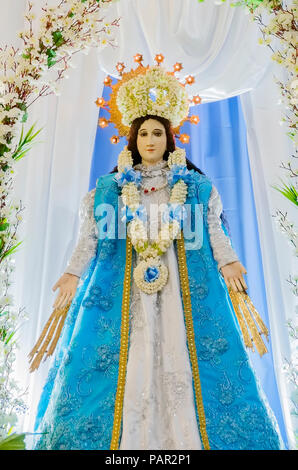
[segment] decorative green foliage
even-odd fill
[[[18,160],[24,157],[29,151],[32,147],[35,142],[33,142],[37,135],[41,132],[43,128],[40,129],[35,132],[34,133],[34,129],[36,125],[36,123],[34,123],[30,128],[24,137],[24,128],[22,125],[22,129],[20,138],[16,149],[12,156],[13,160]]]
[[[25,444],[24,440],[26,435],[26,433],[18,434],[14,433],[12,434],[6,438],[0,441],[0,450],[24,450],[25,448]]]
[[[291,184],[286,184],[284,181],[280,180],[282,181],[282,185],[278,186],[271,186],[285,196],[286,198],[297,206],[298,206],[298,194],[296,188]]]

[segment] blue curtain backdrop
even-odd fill
[[[190,134],[190,143],[183,145],[178,139],[175,145],[185,148],[187,157],[210,178],[220,193],[234,248],[247,271],[246,281],[248,286],[248,293],[267,326],[269,326],[266,296],[256,214],[246,139],[246,129],[239,97],[234,97],[229,99],[198,105],[191,108],[190,114],[199,115],[200,122],[197,126],[186,122],[180,132]],[[118,154],[127,142],[125,138],[121,138],[117,145],[111,144],[110,137],[118,132],[111,123],[108,128],[102,129],[98,127],[95,143],[90,176],[89,190],[93,189],[99,176],[110,172],[117,163]],[[248,352],[264,391],[278,421],[284,442],[288,445],[274,371],[271,344],[269,342],[268,349],[269,353],[260,358],[256,353]],[[112,89],[105,86],[103,96],[107,100]],[[110,117],[106,110],[101,109],[98,117]]]

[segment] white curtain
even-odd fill
[[[279,96],[272,78],[273,68],[269,50],[257,44],[259,30],[242,8],[232,8],[228,5],[215,6],[210,0],[202,4],[194,0],[121,0],[109,7],[108,18],[121,17],[118,32],[118,47],[114,49],[110,47],[98,53],[93,49],[89,56],[76,57],[77,68],[71,71],[69,80],[64,83],[62,95],[41,100],[30,112],[30,123],[38,119],[38,126],[47,126],[40,138],[43,142],[35,146],[30,155],[18,164],[16,196],[21,198],[26,207],[25,218],[20,236],[25,241],[17,257],[16,281],[14,290],[15,300],[19,306],[25,306],[30,318],[22,328],[20,342],[21,347],[17,362],[17,374],[22,384],[29,386],[28,402],[30,413],[23,422],[24,431],[32,431],[35,410],[50,363],[44,363],[36,373],[29,375],[26,356],[34,344],[49,314],[56,295],[50,290],[62,273],[76,241],[79,203],[88,188],[88,180],[97,121],[97,110],[93,101],[101,95],[102,81],[106,73],[117,76],[115,67],[118,61],[127,64],[127,70],[134,66],[133,57],[137,52],[144,56],[144,65],[152,64],[156,53],[162,53],[165,57],[164,66],[170,70],[175,62],[183,62],[181,77],[190,74],[195,75],[196,83],[186,89],[192,94],[198,93],[205,102],[226,98],[240,94],[248,131],[248,141],[265,275],[276,372],[285,418],[290,430],[289,405],[286,396],[285,380],[280,370],[283,355],[288,354],[288,337],[284,319],[293,311],[292,296],[287,292],[285,280],[293,259],[291,249],[275,227],[271,216],[275,206],[281,207],[285,203],[269,186],[277,181],[279,160],[287,158],[290,151],[288,139],[279,123],[283,107],[276,107]],[[0,33],[1,43],[13,41],[14,34],[21,26],[25,2],[11,0],[12,7],[0,21]]]
[[[286,135],[286,130],[281,121],[284,111],[283,107],[276,105],[280,100],[279,88],[271,83],[273,75],[281,77],[279,66],[272,63],[269,67],[261,83],[252,92],[241,95],[241,101],[247,129],[247,140],[259,232],[269,316],[274,365],[290,447],[295,449],[295,441],[290,396],[294,390],[287,381],[283,368],[286,359],[291,361],[291,353],[289,339],[289,330],[286,325],[287,321],[292,320],[294,325],[297,321],[295,313],[295,298],[287,281],[290,275],[297,276],[297,259],[294,255],[294,249],[278,228],[274,216],[277,208],[288,215],[289,221],[297,224],[297,208],[278,192],[270,186],[280,184],[280,177],[285,178],[285,172],[279,168],[282,161],[286,166],[290,155],[294,153],[294,146],[291,141]]]
[[[255,24],[251,21],[243,8],[233,8],[228,5],[215,6],[213,1],[208,0],[201,4],[195,0],[121,0],[110,7],[109,14],[113,17],[121,17],[121,26],[119,32],[119,46],[116,50],[105,49],[99,53],[101,68],[106,72],[117,77],[116,62],[124,62],[127,66],[125,72],[136,65],[132,58],[137,52],[143,55],[145,65],[154,63],[155,54],[162,53],[165,58],[163,64],[168,70],[172,70],[173,64],[177,62],[182,62],[183,68],[180,74],[181,78],[189,74],[195,75],[195,84],[186,87],[187,91],[195,95],[198,91],[204,102],[231,97],[252,89],[257,86],[265,71],[270,61],[268,53],[265,48],[257,45],[258,30]]]

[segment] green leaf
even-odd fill
[[[41,54],[42,53],[46,47],[44,45],[41,39],[39,39],[39,45]]]
[[[28,113],[26,111],[23,115],[21,122],[22,122],[22,123],[27,121],[28,117]]]
[[[34,123],[29,130],[25,138],[26,141],[30,142],[40,133],[43,128],[41,128],[33,134],[32,133],[36,124],[37,123]]]
[[[21,241],[12,247],[2,255],[1,254],[0,261],[0,262],[8,256],[15,252],[17,247],[22,243],[24,242]]]
[[[0,145],[0,156],[3,156],[5,152],[9,151],[10,150],[8,146],[7,148],[7,145],[2,143]]]
[[[26,435],[26,433],[18,434],[14,433],[12,434],[6,438],[0,441],[0,450],[24,450],[26,447],[24,440]]]
[[[19,143],[21,142],[23,138],[24,126],[22,126],[21,134],[20,138]]]
[[[0,231],[4,231],[9,227],[9,223],[4,223],[2,224],[1,222],[0,227]]]
[[[60,47],[65,41],[63,37],[61,32],[59,31],[55,31],[51,33],[53,34],[52,35],[54,43],[57,46],[55,47]]]
[[[8,344],[13,337],[15,335],[16,331],[12,331],[9,335],[9,331],[7,330],[4,327],[0,329],[1,341],[8,345]]]
[[[55,64],[56,62],[56,61],[52,59],[56,56],[56,54],[55,50],[51,49],[47,49],[46,53],[48,57],[47,62],[47,64],[49,68]]]
[[[56,64],[56,61],[51,58],[48,58],[47,61],[48,68],[49,68]]]
[[[17,102],[17,106],[20,110],[25,111],[27,110],[27,106],[26,103],[22,102],[19,102],[18,104]]]
[[[0,329],[0,338],[2,342],[4,342],[7,334],[7,330],[3,327],[1,328]]]
[[[55,50],[51,49],[48,49],[46,52],[47,56],[50,58],[52,58],[56,56],[56,54]]]
[[[36,123],[34,123],[30,128],[24,138],[24,126],[22,126],[21,136],[20,137],[17,148],[12,156],[15,160],[18,160],[24,157],[32,147],[33,141],[37,135],[41,132],[42,128],[33,133]]]
[[[16,332],[14,331],[12,332],[11,332],[9,336],[8,336],[6,340],[5,338],[5,344],[7,345],[13,337],[14,336]]]
[[[4,164],[6,165],[3,165],[1,169],[3,170],[1,171],[5,171],[10,168],[8,164]]]
[[[22,158],[27,154],[30,149],[29,148],[23,151],[24,152],[19,153],[17,158],[15,158],[16,161]]]

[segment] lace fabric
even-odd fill
[[[213,255],[218,264],[218,269],[226,265],[239,260],[237,255],[233,249],[229,237],[226,236],[222,228],[220,216],[222,212],[223,208],[220,196],[215,186],[213,184],[208,205],[208,214],[207,216],[209,233],[210,239],[210,243],[212,247]]]
[[[80,220],[78,239],[76,246],[64,272],[76,275],[80,277],[87,267],[92,258],[95,256],[98,240],[98,230],[93,213],[95,190],[94,188],[83,197],[79,211],[79,222]]]

